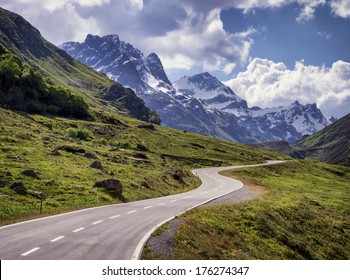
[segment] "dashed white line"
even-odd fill
[[[131,214],[136,212],[138,210],[134,210],[127,212],[127,214]]]
[[[145,206],[147,207],[143,207],[143,209],[148,209],[154,207],[152,206]]]
[[[172,200],[171,203],[178,201],[175,199],[176,200]]]
[[[75,230],[71,231],[74,233],[78,232],[85,229],[85,227],[80,227],[82,228],[79,228]]]
[[[50,242],[55,242],[61,239],[65,238],[65,236],[60,236],[54,239],[50,240]]]
[[[158,204],[158,206],[161,206],[167,204],[165,203],[162,203]]]
[[[217,191],[219,189],[217,188],[216,188],[212,191]]]
[[[40,249],[40,247],[36,247],[32,249],[20,255],[22,256],[26,256]]]
[[[120,215],[114,215],[116,216],[111,216],[110,219],[112,219],[120,217]]]
[[[209,193],[206,191],[199,194],[201,194],[201,195]]]
[[[182,199],[187,199],[192,197],[194,196],[187,196]]]
[[[100,221],[93,222],[92,225],[95,225],[100,223],[104,221],[102,220],[98,220]]]

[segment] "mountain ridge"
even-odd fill
[[[144,56],[140,50],[121,40],[118,35],[97,36],[89,34],[83,43],[73,42],[68,42],[58,46],[69,53],[69,54],[127,87],[131,87],[139,97],[145,101],[146,105],[158,112],[161,117],[163,125],[183,130],[187,130],[201,134],[205,134],[231,141],[251,144],[261,142],[283,140],[291,143],[300,139],[303,135],[312,133],[322,128],[330,123],[324,117],[316,105],[302,105],[297,102],[288,106],[266,109],[262,109],[257,107],[249,108],[247,102],[236,94],[227,86],[207,72],[194,75],[189,77],[185,76],[172,84],[167,77],[160,59],[155,53]]]
[[[40,32],[21,16],[1,8],[0,9],[0,42],[12,53],[18,56],[35,70],[40,72],[43,77],[51,80],[53,84],[67,88],[78,95],[82,96],[91,108],[103,109],[113,113],[126,114],[143,120],[159,123],[159,118],[154,111],[146,107],[143,101],[136,96],[134,92],[111,80],[70,56],[64,51],[50,43],[41,36]],[[107,100],[103,97],[107,95],[111,96],[111,92],[114,100]]]

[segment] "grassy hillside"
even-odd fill
[[[43,202],[43,210],[45,214],[105,204],[124,202],[166,195],[186,191],[199,185],[198,179],[189,172],[196,167],[252,163],[283,157],[277,154],[227,142],[208,137],[170,129],[159,126],[149,126],[134,119],[121,116],[109,115],[100,116],[107,122],[98,122],[45,117],[37,115],[31,115],[0,109],[0,175],[1,223],[8,223],[20,218],[27,218],[39,212],[39,200],[41,193],[45,198]],[[117,195],[93,188],[94,183],[106,179],[115,179],[120,180],[124,188],[122,195]],[[22,193],[20,189],[14,190],[14,182],[22,182],[26,188]],[[32,177],[21,173],[26,170],[32,170]],[[96,169],[90,166],[97,159],[102,166],[95,165]]]
[[[262,186],[267,193],[260,199],[235,205],[207,206],[194,210],[179,218],[184,219],[175,235],[176,247],[174,251],[174,259],[350,259],[350,168],[331,165],[312,160],[288,162],[284,164],[224,172],[224,175],[241,178],[250,184]],[[145,258],[159,258],[148,248]]]
[[[350,113],[342,118],[318,132],[299,141],[293,145],[294,148],[299,150],[303,152],[306,156],[315,157],[323,161],[330,163],[334,163],[343,165],[350,166]]]
[[[126,114],[144,121],[159,123],[159,116],[152,110],[145,106],[144,102],[136,96],[132,90],[126,89],[120,85],[110,80],[104,75],[95,71],[91,68],[74,59],[58,48],[43,38],[38,30],[20,16],[4,9],[0,8],[0,42],[12,53],[18,56],[25,62],[32,66],[35,70],[40,72],[42,76],[50,79],[54,85],[61,86],[69,89],[74,93],[82,96],[92,109],[97,111],[101,110],[113,113],[121,113]]]

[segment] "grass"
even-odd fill
[[[0,225],[36,217],[39,211],[39,200],[34,194],[21,195],[10,189],[11,183],[22,181],[30,192],[42,192],[47,197],[43,202],[43,215],[106,204],[126,202],[184,192],[199,186],[200,182],[189,170],[199,167],[241,164],[263,162],[267,159],[284,158],[281,155],[191,133],[171,129],[155,125],[155,131],[138,127],[140,121],[119,115],[104,115],[109,121],[113,119],[113,124],[105,122],[76,120],[60,118],[52,118],[35,115],[21,114],[0,108]],[[93,188],[94,182],[110,178],[119,179],[124,187],[122,196],[115,196],[102,190]],[[67,146],[82,149],[87,153],[95,155],[102,165],[103,169],[94,169],[89,166],[96,159],[86,158],[82,152],[73,153],[65,151]],[[39,174],[37,179],[20,174],[24,169],[32,169]],[[182,177],[177,179],[172,176],[170,170],[179,170]]]
[[[350,259],[350,168],[326,164],[313,160],[287,162],[286,164],[223,172],[226,176],[240,177],[266,189],[267,193],[260,199],[235,205],[207,206],[194,210],[184,215],[186,222],[182,223],[175,236],[177,246],[174,252],[174,259],[301,259]],[[154,259],[158,257],[148,248],[144,258]]]

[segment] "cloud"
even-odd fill
[[[264,108],[273,106],[288,105],[298,99],[301,103],[316,103],[323,113],[327,116],[333,115],[339,117],[349,113],[350,103],[350,63],[342,61],[334,62],[331,68],[312,66],[307,66],[301,61],[297,62],[292,70],[288,69],[284,63],[276,63],[268,59],[254,58],[248,66],[246,71],[240,73],[234,78],[224,83],[233,88],[234,92],[247,100],[250,106],[259,106]]]
[[[343,18],[350,18],[350,1],[346,0],[332,0],[330,3],[331,9],[332,7],[332,12],[336,15]]]
[[[250,59],[250,51],[254,43],[252,36],[258,31],[252,27],[233,34],[226,31],[223,26],[220,15],[222,10],[230,8],[241,9],[244,13],[260,8],[277,8],[294,3],[299,5],[300,13],[297,19],[302,22],[314,18],[315,8],[325,4],[327,0],[184,0],[73,0],[49,0],[45,1],[37,0],[0,0],[0,5],[10,10],[21,14],[42,32],[44,37],[55,44],[59,44],[68,41],[83,41],[88,33],[99,35],[118,34],[122,40],[129,42],[143,51],[146,55],[151,52],[156,52],[163,61],[166,71],[179,70],[187,70],[195,68],[201,68],[208,71],[221,71],[226,74],[232,72],[237,65],[245,65]],[[349,0],[331,0],[330,4],[334,14],[344,17],[350,15]]]

